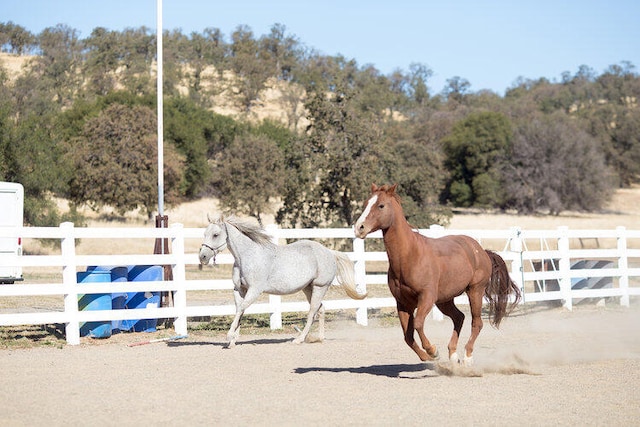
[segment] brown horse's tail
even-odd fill
[[[505,263],[502,257],[493,251],[485,250],[492,262],[492,273],[488,284],[485,291],[485,297],[489,300],[490,306],[489,316],[490,322],[494,327],[498,328],[502,319],[512,311],[521,299],[521,292],[516,283],[510,277]],[[514,299],[509,305],[509,296],[514,294]]]
[[[367,295],[367,293],[361,294],[358,293],[355,282],[355,275],[353,262],[349,258],[348,256],[338,251],[332,251],[335,257],[337,268],[336,278],[339,284],[341,285],[345,292],[350,298],[360,300],[364,299]]]

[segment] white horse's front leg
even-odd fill
[[[234,299],[236,310],[236,314],[233,321],[227,334],[227,347],[230,348],[235,346],[236,341],[239,336],[239,324],[243,313],[241,310],[242,303],[244,302],[244,298],[245,292],[241,292],[238,286],[238,289],[234,289]]]
[[[234,346],[239,335],[239,324],[243,314],[244,310],[240,310],[244,300],[248,289],[242,287],[240,271],[237,265],[234,264],[232,271],[232,281],[234,284],[234,301],[236,310],[236,314],[227,334],[227,347],[230,348]]]
[[[234,347],[239,336],[239,324],[242,317],[243,313],[242,311],[237,311],[233,321],[227,334],[227,348],[231,348]]]
[[[260,293],[259,291],[253,291],[250,287],[243,296],[242,288],[238,291],[234,290],[234,298],[236,305],[236,314],[227,335],[227,342],[228,340],[227,348],[231,348],[234,347],[239,336],[239,328],[241,319],[246,309],[259,297]]]

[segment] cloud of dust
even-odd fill
[[[622,307],[611,304],[605,308],[592,306],[576,307],[570,312],[563,309],[544,310],[525,314],[507,320],[512,323],[505,332],[484,330],[479,339],[479,344],[484,339],[491,342],[481,347],[476,346],[474,357],[476,364],[470,367],[454,364],[447,361],[436,363],[435,368],[439,375],[469,377],[478,377],[488,374],[515,375],[515,374],[540,375],[545,367],[585,363],[615,359],[640,359],[640,335],[637,328],[640,323],[640,307],[636,304],[629,307]],[[482,337],[486,331],[488,336]]]

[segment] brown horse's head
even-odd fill
[[[397,210],[400,206],[400,202],[399,197],[396,193],[397,184],[378,187],[376,184],[372,184],[371,189],[372,196],[365,202],[365,208],[354,227],[355,236],[359,238],[364,238],[370,233],[380,230],[386,230],[391,226],[395,218]]]

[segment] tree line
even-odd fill
[[[385,75],[373,67],[345,57],[320,54],[287,32],[284,25],[274,24],[267,35],[256,36],[248,26],[240,26],[227,37],[214,27],[186,35],[179,30],[164,31],[164,163],[165,200],[169,205],[206,196],[218,196],[224,209],[258,218],[273,213],[280,225],[299,227],[352,225],[372,182],[399,184],[409,222],[422,228],[432,223],[446,224],[453,208],[471,207],[555,214],[568,210],[592,211],[602,208],[615,188],[632,185],[640,180],[640,79],[632,63],[613,64],[599,74],[585,64],[574,73],[564,72],[559,81],[517,78],[503,96],[487,90],[472,91],[470,82],[459,76],[451,77],[442,93],[433,93],[428,84],[433,71],[418,63]],[[137,208],[151,215],[157,202],[155,34],[145,27],[114,31],[97,27],[84,40],[68,25],[50,27],[35,35],[13,22],[0,23],[0,48],[8,55],[31,55],[26,67],[13,79],[0,59],[0,180],[21,182],[25,188],[25,221],[31,225],[55,225],[64,218],[79,221],[77,206],[111,206],[121,213]],[[277,119],[256,120],[255,110],[265,102],[267,90],[278,89],[277,109],[283,114]],[[61,216],[52,200],[53,194],[71,201],[71,212]],[[221,103],[233,107],[234,115],[214,113]]]

